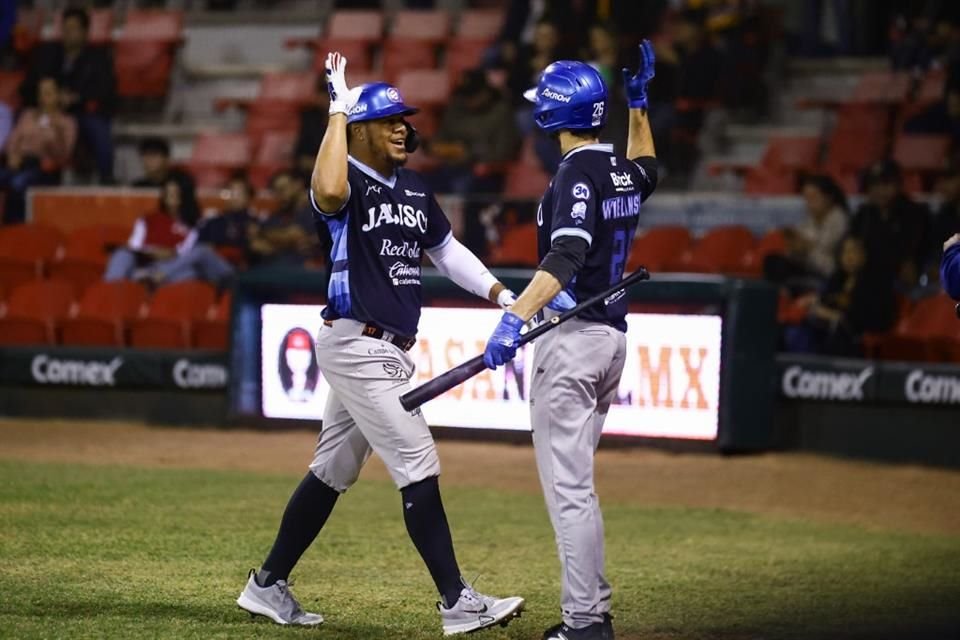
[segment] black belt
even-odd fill
[[[365,323],[362,331],[362,335],[386,341],[396,346],[405,352],[409,351],[417,342],[416,337],[406,336],[401,336],[385,330],[377,325],[370,323]],[[327,326],[332,326],[334,321],[326,320],[323,322]]]

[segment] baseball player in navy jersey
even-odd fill
[[[421,257],[425,252],[439,271],[465,289],[507,308],[516,299],[469,250],[452,237],[450,224],[421,176],[401,167],[416,147],[416,132],[403,118],[416,112],[392,85],[377,82],[349,89],[344,78],[346,59],[334,52],[327,57],[326,72],[331,99],[329,124],[317,155],[310,193],[318,224],[328,227],[332,240],[328,301],[316,342],[319,367],[330,388],[321,432],[310,468],[286,507],[275,543],[259,571],[253,570],[237,602],[242,608],[281,624],[320,625],[322,615],[305,612],[290,592],[286,581],[296,562],[318,534],[339,498],[355,481],[372,451],[380,456],[401,494],[405,526],[441,594],[438,609],[445,635],[469,632],[509,621],[521,611],[525,601],[520,597],[496,598],[480,594],[462,579],[437,483],[440,467],[435,444],[420,411],[405,412],[398,397],[407,391],[414,364],[406,352],[414,345],[421,308]]]
[[[649,42],[643,41],[639,72],[624,71],[630,114],[627,157],[618,156],[610,145],[598,144],[598,133],[605,123],[608,92],[598,71],[583,62],[556,61],[543,70],[538,85],[524,96],[533,103],[535,124],[558,140],[564,158],[541,201],[537,214],[539,267],[529,285],[502,318],[485,347],[484,361],[492,369],[514,358],[522,326],[542,310],[544,320],[608,288],[622,278],[626,260],[637,226],[641,205],[657,186],[657,164],[647,116],[646,87],[654,72],[654,54]],[[555,535],[561,566],[561,622],[544,633],[543,640],[612,640],[614,633],[610,614],[611,588],[604,576],[603,522],[594,486],[593,459],[607,412],[616,394],[625,360],[627,301],[622,294],[586,311],[537,339],[530,402],[536,460],[547,507]]]

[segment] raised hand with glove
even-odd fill
[[[646,110],[648,106],[647,84],[655,77],[655,56],[652,43],[645,39],[639,45],[640,57],[637,71],[634,75],[627,67],[622,69],[625,90],[630,108]]]
[[[362,91],[360,87],[349,89],[346,83],[345,74],[347,59],[338,52],[332,52],[327,55],[325,63],[325,70],[327,87],[330,98],[329,115],[341,114],[348,115],[350,110],[356,105]]]

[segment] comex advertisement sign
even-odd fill
[[[649,314],[628,315],[627,357],[619,391],[605,421],[604,433],[623,435],[711,440],[716,438],[718,425],[721,331],[720,316]],[[320,373],[312,343],[320,324],[320,305],[269,305],[262,306],[261,363],[262,412],[265,417],[320,420],[329,390]],[[529,430],[529,395],[534,345],[529,345],[507,366],[494,371],[487,370],[423,406],[424,417],[433,426]],[[411,382],[415,387],[480,353],[501,312],[493,309],[427,307],[422,312],[417,345],[409,352],[417,367]]]

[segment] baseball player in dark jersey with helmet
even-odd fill
[[[599,72],[583,62],[557,61],[545,68],[536,87],[524,95],[534,103],[535,124],[558,139],[564,159],[542,199],[537,214],[539,268],[530,284],[500,321],[487,344],[483,358],[491,369],[515,357],[521,326],[541,311],[545,320],[620,281],[638,222],[641,204],[654,191],[657,181],[657,164],[647,116],[646,87],[654,72],[654,54],[649,41],[642,43],[639,73],[623,72],[631,114],[626,158],[615,154],[611,145],[598,144],[598,133],[604,124],[607,110],[607,90]],[[603,522],[594,488],[593,458],[608,409],[616,393],[625,361],[627,300],[621,295],[612,297],[537,339],[534,355],[534,372],[530,397],[532,430],[538,470],[561,561],[561,622],[544,633],[543,640],[611,640],[614,636],[610,613],[611,588],[604,576]]]
[[[398,397],[407,391],[414,364],[407,352],[414,344],[421,307],[421,254],[426,253],[438,270],[465,289],[507,308],[516,299],[469,250],[452,237],[450,224],[420,175],[401,167],[416,146],[416,132],[403,118],[417,110],[405,104],[397,89],[385,83],[373,83],[349,90],[344,77],[346,59],[336,52],[327,57],[326,72],[331,99],[329,124],[319,150],[311,183],[311,198],[318,224],[328,227],[332,240],[329,295],[316,345],[319,367],[330,388],[321,433],[310,468],[286,507],[275,543],[259,571],[252,571],[237,604],[251,613],[263,615],[280,624],[317,625],[323,620],[321,615],[305,612],[289,591],[287,581],[291,570],[321,529],[339,498],[356,480],[371,451],[379,454],[402,495],[403,513],[409,535],[427,567],[440,594],[439,610],[444,635],[470,632],[510,620],[524,608],[522,597],[496,598],[480,594],[462,579],[437,483],[440,469],[435,443],[420,411],[405,412]]]

